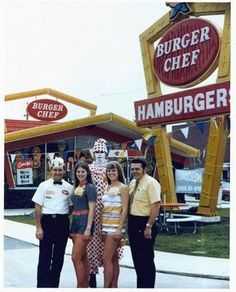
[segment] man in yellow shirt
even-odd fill
[[[131,160],[131,173],[133,178],[129,185],[130,203],[130,211],[128,219],[128,233],[130,246],[135,269],[137,276],[137,288],[155,288],[155,282],[156,270],[154,260],[154,246],[157,230],[156,219],[159,213],[161,199],[160,194],[161,190],[160,185],[155,179],[146,173],[147,167],[146,161],[140,158]]]

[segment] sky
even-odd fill
[[[139,41],[139,35],[147,28],[169,10],[165,4],[161,5],[155,2],[131,1],[26,1],[9,1],[6,6],[5,37],[6,43],[5,90],[6,94],[43,88],[51,88],[88,101],[98,106],[98,113],[113,112],[129,118],[134,119],[133,100],[146,98],[146,92]],[[6,106],[6,117],[11,117],[13,106],[17,111],[13,113],[23,117],[24,109],[20,109],[17,101]],[[78,111],[78,107],[72,106],[68,119],[80,118],[80,112],[87,115],[89,111]]]
[[[146,87],[139,39],[139,35],[170,10],[163,1],[85,1],[5,1],[5,93],[7,94],[44,88],[51,88],[98,105],[97,114],[112,112],[131,120],[135,119],[134,106],[134,101],[147,98]],[[26,103],[34,100],[34,98],[19,100],[5,103],[5,118],[14,118],[25,119]],[[63,102],[67,106],[69,113],[63,120],[78,119],[89,115],[88,111]],[[162,86],[163,94],[179,90]],[[222,26],[223,18],[218,16],[213,19],[217,25]],[[209,83],[215,83],[215,77],[211,77],[213,81]]]

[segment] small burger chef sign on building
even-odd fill
[[[32,101],[32,102],[28,104],[27,109],[28,114],[34,118],[39,120],[48,121],[55,121],[64,118],[67,114],[67,108],[61,103],[55,100],[45,99],[39,99],[41,100]]]
[[[206,79],[218,67],[218,62],[220,43],[220,38],[217,30],[214,25],[207,21],[202,19],[193,18],[182,21],[172,27],[160,40],[155,49],[153,61],[153,69],[157,78],[164,83],[170,86],[186,88],[196,85]],[[195,88],[180,92],[138,101],[134,103],[136,116],[136,124],[139,126],[147,126],[159,124],[165,124],[192,119],[193,120],[215,115],[226,114],[230,112],[230,82],[228,82],[214,84],[200,88]]]

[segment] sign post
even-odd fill
[[[202,189],[198,214],[215,215],[217,203],[214,199],[219,188],[221,165],[223,165],[224,153],[228,131],[227,120],[224,116],[230,113],[229,93],[230,81],[230,3],[177,3],[167,2],[174,9],[165,15],[142,33],[140,40],[148,98],[149,99],[135,102],[136,121],[138,126],[153,126],[153,132],[157,137],[157,141],[154,145],[156,156],[158,172],[162,190],[166,195],[166,202],[176,202],[176,198],[169,144],[165,128],[166,124],[189,120],[211,118],[211,122]],[[161,82],[167,85],[182,88],[189,88],[200,83],[213,73],[218,66],[218,75],[216,84],[208,85],[204,87],[191,89],[181,92],[163,96],[161,90]],[[198,17],[218,14],[224,15],[225,19],[222,33],[211,23],[205,19]],[[218,114],[218,129],[215,128],[215,118]]]

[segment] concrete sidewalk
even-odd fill
[[[192,256],[180,254],[161,252],[155,251],[155,261],[158,273],[166,273],[170,274],[181,275],[214,279],[229,280],[230,270],[230,259],[223,259],[206,257],[196,256]],[[35,237],[35,227],[31,225],[14,222],[10,220],[4,220],[4,235],[8,237],[13,238],[27,242],[33,244],[38,245],[38,241]],[[120,263],[120,267],[125,267],[133,269],[133,264],[130,250],[129,246],[124,246],[124,256]],[[66,254],[70,256],[72,249],[72,241],[68,239],[66,250]],[[21,215],[29,215],[34,210],[25,209],[21,210]],[[5,216],[11,216],[10,212],[15,214],[12,209],[11,211],[5,212]]]

